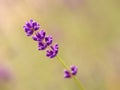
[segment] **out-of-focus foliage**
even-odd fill
[[[14,86],[14,90],[78,90],[78,88],[75,84],[72,79],[63,79],[63,68],[61,64],[55,59],[52,60],[46,57],[45,56],[45,52],[41,52],[37,50],[37,43],[32,40],[33,39],[26,37],[22,27],[27,19],[28,20],[31,18],[37,21],[41,24],[42,28],[46,30],[47,33],[53,35],[54,41],[59,43],[60,49],[59,54],[64,60],[69,65],[74,64],[79,67],[79,71],[77,75],[81,81],[86,90],[120,90],[120,31],[120,0],[0,0],[0,59],[5,61],[10,64],[14,71],[16,78],[16,83]]]

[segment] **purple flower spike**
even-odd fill
[[[32,37],[33,40],[38,42],[38,50],[46,50],[46,51],[46,56],[50,58],[53,58],[57,55],[58,51],[58,44],[52,45],[53,40],[52,36],[48,36],[50,35],[46,36],[46,32],[44,30],[38,31],[36,30],[39,30],[40,26],[38,23],[31,19],[31,20],[26,23],[23,27],[27,35],[28,36],[32,36],[30,35],[34,34]],[[47,48],[49,47],[50,49],[47,50],[45,49]],[[36,32],[35,34],[33,33]]]
[[[46,44],[42,42],[38,42],[38,50],[44,50],[48,47],[47,46]]]
[[[45,39],[45,41],[48,46],[52,44],[53,38],[52,40],[52,36],[46,36]]]
[[[54,58],[57,54],[58,52],[58,44],[53,45],[55,46],[51,46],[51,50],[47,50],[46,52],[47,52],[46,56],[50,58]]]
[[[37,31],[40,27],[40,25],[36,22],[31,19],[28,23],[27,21],[26,23],[23,27],[27,35],[27,36],[31,36],[34,32],[35,31]]]
[[[44,30],[41,30],[41,31],[37,33],[32,37],[34,39],[32,40],[38,41],[42,41],[45,37],[46,34]]]
[[[65,69],[64,72],[64,78],[71,78],[71,75],[69,71]]]
[[[72,75],[76,75],[78,71],[78,67],[74,65],[73,65],[69,68],[71,68],[71,71]]]

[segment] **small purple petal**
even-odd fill
[[[32,38],[34,41],[38,41],[38,39],[35,34]]]
[[[41,27],[39,26],[35,26],[34,29],[36,31]]]
[[[32,27],[35,27],[37,24],[37,22],[33,22],[32,25]]]
[[[32,27],[31,23],[27,22],[26,25],[26,27],[31,28],[32,28]]]
[[[65,69],[64,72],[64,78],[71,78],[71,75],[69,71]]]
[[[50,58],[54,58],[55,56],[55,55],[54,51],[50,50],[45,51],[47,52],[46,55],[46,56]]]
[[[44,39],[46,34],[47,33],[43,30],[42,29],[39,33],[39,34],[42,40],[43,39]]]
[[[48,46],[52,44],[53,38],[52,40],[52,36],[46,36],[45,39],[45,41]]]
[[[74,65],[73,65],[69,68],[71,68],[71,71],[72,75],[76,75],[78,71],[78,67]]]
[[[33,31],[29,30],[31,31],[27,31],[26,34],[27,36],[31,36],[33,33]]]
[[[47,46],[47,45],[42,42],[38,42],[38,50],[45,50]]]
[[[30,20],[31,24],[33,21],[31,18]]]
[[[46,56],[52,58],[53,52],[54,51],[49,50],[45,51],[47,52]]]

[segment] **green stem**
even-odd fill
[[[73,76],[73,80],[75,81],[78,86],[80,90],[84,90],[84,89],[81,84],[77,77]],[[58,56],[56,56],[58,61],[67,69],[69,70],[69,68],[62,59]]]

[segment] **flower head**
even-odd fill
[[[46,43],[44,43],[40,41],[38,43],[38,50],[45,50],[47,47]]]
[[[45,39],[45,41],[48,46],[52,44],[53,38],[52,40],[52,36],[46,36]]]
[[[46,53],[47,51],[46,55],[47,57],[52,58],[53,58],[57,55],[58,51],[58,44],[53,45],[55,46],[51,46],[51,50],[47,50]]]
[[[53,40],[52,36],[47,35],[46,37],[46,32],[44,30],[40,30],[41,31],[37,32],[36,31],[39,30],[40,27],[40,25],[36,22],[31,19],[30,21],[26,23],[23,27],[27,35],[27,36],[31,36],[35,31],[35,34],[36,35],[32,36],[32,38],[33,40],[38,42],[38,50],[46,50],[46,54],[47,57],[52,58],[53,58],[57,55],[58,51],[58,44],[52,45]],[[47,50],[45,49],[47,48],[49,47],[51,48]]]
[[[71,68],[71,71],[72,75],[76,75],[78,70],[78,67],[74,65],[73,65],[69,68]]]
[[[64,78],[70,78],[73,74],[73,76],[77,74],[78,70],[77,66],[73,65],[70,67],[70,71],[66,69],[64,71]]]
[[[33,39],[33,40],[37,41],[41,41],[45,38],[46,32],[43,30],[42,30],[37,33],[32,37]]]
[[[31,36],[34,32],[35,31],[37,31],[40,27],[40,25],[36,22],[31,19],[28,23],[27,21],[26,23],[23,27],[27,35],[27,36]]]
[[[71,73],[67,70],[65,68],[64,73],[64,78],[70,78],[71,77]]]

